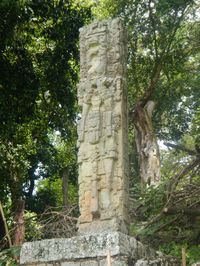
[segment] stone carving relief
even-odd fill
[[[128,181],[127,156],[127,114],[126,91],[125,75],[126,65],[126,36],[122,24],[118,18],[114,20],[104,22],[97,22],[81,29],[80,34],[81,65],[80,78],[80,82],[78,88],[78,102],[81,109],[81,118],[78,123],[78,140],[79,188],[79,203],[81,215],[79,219],[79,231],[87,232],[92,230],[103,231],[110,230],[113,226],[113,230],[117,230],[127,232],[128,217],[127,205]]]

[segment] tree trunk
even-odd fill
[[[23,244],[25,235],[24,215],[25,203],[25,201],[21,199],[19,199],[15,202],[14,206],[15,205],[14,221],[15,223],[13,239],[13,244],[16,246],[21,246]]]
[[[13,175],[12,182],[10,185],[11,192],[12,206],[12,210],[14,222],[14,228],[12,237],[13,241],[12,241],[14,246],[20,246],[23,244],[25,236],[25,230],[24,217],[25,201],[21,198],[22,194],[22,186],[20,176],[16,169],[14,169],[13,172],[12,177]]]
[[[140,102],[137,103],[134,111],[134,115],[135,137],[137,150],[139,157],[140,170],[140,174],[141,182],[144,184],[154,185],[158,183],[160,179],[160,158],[157,140],[156,136],[153,129],[152,118],[152,114],[155,107],[155,102],[151,101],[148,101],[143,108]]]
[[[68,170],[66,166],[63,170],[62,175],[62,186],[63,202],[63,207],[66,208],[67,208],[68,202]]]

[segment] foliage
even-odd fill
[[[75,117],[75,84],[77,80],[78,58],[78,29],[83,25],[83,21],[89,17],[89,9],[80,6],[76,9],[71,5],[64,1],[3,1],[0,6],[1,17],[2,21],[1,28],[2,33],[1,52],[1,73],[0,77],[1,95],[1,106],[0,110],[1,118],[1,126],[0,130],[1,138],[1,149],[5,152],[1,154],[4,159],[1,164],[6,169],[10,157],[6,155],[6,150],[13,150],[12,153],[17,155],[18,160],[15,164],[18,170],[22,169],[26,172],[19,175],[25,177],[29,169],[33,176],[39,162],[43,162],[49,160],[48,156],[52,156],[53,147],[47,135],[50,131],[59,130],[64,138],[69,140],[73,121]],[[37,176],[30,177],[31,180]],[[17,165],[20,163],[25,165]]]
[[[11,247],[11,248],[4,250],[0,252],[0,265],[3,266],[15,266],[19,265],[18,263],[18,259],[17,259],[19,256],[20,252],[20,248],[18,247]]]
[[[181,258],[181,249],[184,245],[186,247],[186,251],[188,263],[196,262],[199,258],[198,247],[200,243],[200,229],[199,225],[200,203],[199,199],[200,175],[200,167],[199,152],[195,150],[195,146],[194,139],[186,135],[179,145],[172,144],[172,147],[177,149],[162,150],[163,165],[162,169],[163,175],[163,179],[159,186],[155,187],[142,188],[136,184],[131,193],[133,202],[131,209],[131,213],[133,224],[132,229],[132,233],[138,237],[144,242],[151,243],[155,248],[160,249],[166,253]]]
[[[63,201],[63,197],[61,192],[62,190],[62,180],[61,178],[51,177],[51,179],[45,179],[38,182],[37,189],[37,193],[36,195],[32,197],[32,210],[38,211],[36,213],[40,213],[44,212],[47,206],[51,207],[62,206]],[[77,204],[78,192],[77,186],[69,182],[68,187],[68,199],[69,205],[73,204]]]
[[[1,64],[0,87],[1,85],[1,106],[0,110],[1,118],[1,122],[0,132],[2,149],[13,148],[13,152],[19,151],[18,155],[25,154],[18,160],[22,163],[29,164],[24,167],[22,165],[16,168],[28,171],[28,175],[33,174],[27,178],[33,179],[37,177],[34,174],[39,162],[43,162],[49,160],[48,156],[52,157],[53,148],[48,137],[48,133],[58,129],[65,139],[69,140],[71,136],[71,129],[74,122],[76,105],[75,104],[75,84],[77,80],[77,73],[79,56],[77,41],[78,43],[78,29],[83,25],[83,21],[89,17],[89,9],[80,6],[76,9],[71,5],[64,1],[2,1],[0,7],[1,17],[3,22],[1,26],[2,33],[1,54],[0,60]],[[6,155],[2,163],[6,168]],[[25,177],[26,173],[21,173],[20,176]]]
[[[26,241],[32,241],[36,235],[38,239],[41,239],[42,231],[41,232],[42,227],[41,225],[38,221],[38,217],[37,213],[32,212],[28,211],[25,211],[24,217],[25,223],[25,229],[26,227],[25,236]]]
[[[75,133],[77,104],[76,103],[76,85],[78,78],[79,54],[78,42],[79,34],[79,28],[90,20],[90,9],[86,3],[79,4],[74,1],[67,1],[63,0],[57,1],[22,0],[11,1],[0,1],[0,33],[1,37],[0,52],[0,128],[0,169],[1,177],[0,188],[2,192],[0,198],[5,205],[11,202],[8,223],[12,224],[13,219],[10,215],[15,215],[18,199],[26,199],[26,209],[37,211],[45,210],[47,202],[42,206],[37,206],[36,187],[38,180],[48,179],[61,188],[61,174],[65,166],[69,168],[70,197],[75,197],[76,190],[77,169],[75,163]],[[51,140],[56,131],[60,133],[60,148]],[[50,190],[53,199],[58,195],[61,199],[61,192]]]
[[[178,140],[186,131],[195,111],[199,97],[198,90],[195,84],[199,76],[198,71],[199,65],[196,56],[198,44],[195,40],[196,36],[199,36],[199,21],[193,17],[194,10],[198,8],[198,3],[194,1],[179,1],[175,0],[171,1],[155,1],[157,0],[143,1],[134,0],[124,1],[101,0],[93,9],[94,14],[100,18],[120,16],[127,25],[129,38],[128,42],[129,48],[128,80],[129,92],[130,112],[133,111],[135,103],[139,100],[143,101],[149,98],[157,103],[156,111],[153,118],[156,134],[162,139],[169,139]],[[158,81],[151,86],[154,76],[160,67],[160,76]]]
[[[186,250],[186,261],[187,265],[191,265],[194,263],[195,263],[200,260],[200,256],[199,251],[200,246],[198,245],[193,245],[189,246],[186,244],[178,244],[174,242],[169,242],[171,243],[164,244],[160,249],[160,251],[166,253],[164,254],[169,254],[173,256],[178,257],[181,261],[181,253],[183,246]]]

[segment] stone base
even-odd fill
[[[134,238],[118,232],[113,232],[111,233],[106,233],[89,235],[79,236],[68,239],[52,239],[32,242],[24,243],[21,250],[20,261],[20,265],[29,266],[103,266],[144,266],[148,265],[161,266],[161,265],[165,266],[169,265],[171,266],[180,265],[170,259],[163,256],[150,249],[139,242]]]
[[[95,220],[90,223],[81,223],[81,221],[78,225],[78,234],[83,235],[92,235],[94,231],[95,232],[99,234],[103,234],[109,232],[109,233],[114,232],[122,232],[125,234],[129,234],[128,228],[129,228],[128,224],[124,221],[119,219],[111,218],[113,219],[105,220]]]

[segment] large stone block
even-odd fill
[[[121,255],[127,255],[134,254],[134,247],[136,247],[136,240],[132,239],[127,235],[117,232],[110,232],[112,233],[107,233],[88,235],[74,237],[67,239],[52,239],[32,242],[28,242],[23,245],[21,250],[20,263],[25,265],[28,263],[43,263],[61,261],[67,261],[88,258],[92,258],[103,257],[107,256],[108,249],[112,257],[113,256]]]
[[[133,237],[117,232],[112,232],[110,233],[104,233],[79,236],[68,239],[52,239],[26,243],[22,246],[20,260],[20,265],[28,266],[32,265],[37,266],[52,264],[62,266],[107,266],[107,256],[110,255],[112,266],[132,266],[153,265],[157,266],[161,265],[166,266],[179,265],[173,261],[155,252],[139,242]]]
[[[73,262],[75,261],[70,262],[64,261],[66,262],[61,262],[60,266],[81,266],[81,263],[79,262]]]
[[[88,261],[90,260],[82,262],[81,261],[81,266],[98,266],[99,265],[98,261],[92,260],[94,261]]]

